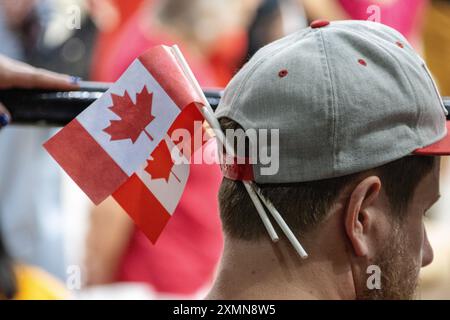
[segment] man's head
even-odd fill
[[[221,213],[226,239],[243,243],[261,244],[269,239],[241,180],[252,180],[258,184],[263,195],[271,201],[303,244],[313,262],[312,274],[327,272],[352,284],[356,297],[409,298],[414,292],[420,267],[431,263],[432,253],[423,225],[423,216],[439,196],[439,155],[450,154],[443,102],[423,61],[400,34],[388,27],[365,21],[321,22],[261,49],[235,77],[227,88],[217,111],[223,129],[266,129],[279,131],[279,140],[275,146],[279,159],[279,172],[264,176],[261,163],[243,166],[224,165],[224,178],[219,197]],[[381,272],[381,290],[371,290],[367,281],[373,267]],[[275,148],[270,141],[263,151]]]
[[[411,298],[416,287],[420,267],[428,265],[434,256],[423,225],[423,218],[427,211],[439,198],[439,157],[427,156],[407,156],[400,159],[372,169],[357,173],[329,179],[294,183],[259,184],[261,191],[276,207],[287,223],[300,239],[312,244],[324,236],[323,232],[327,232],[326,237],[337,239],[341,237],[346,243],[348,263],[351,267],[357,298]],[[219,203],[225,238],[251,242],[257,242],[267,238],[267,234],[261,221],[257,219],[257,212],[242,182],[224,178],[219,193]],[[367,286],[367,268],[372,265],[379,266],[381,273],[381,290],[370,290]],[[239,125],[228,119],[221,119],[222,129],[236,129]],[[338,227],[330,233],[329,228],[321,228],[332,220],[338,220]],[[306,248],[311,255],[320,254],[321,247],[311,246]],[[337,250],[336,255],[344,254]]]

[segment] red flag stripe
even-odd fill
[[[120,187],[113,195],[114,198],[123,209],[128,213],[140,230],[142,230],[154,245],[171,216],[172,212],[168,212],[162,204],[136,174],[133,174],[131,178]],[[192,154],[194,151],[194,144],[192,140],[195,132],[194,121],[202,121],[203,117],[194,103],[191,103],[183,110],[172,125],[168,132],[169,137],[175,129],[187,129],[190,133],[191,140],[181,142],[181,146],[185,146],[191,144],[190,149]],[[160,144],[165,143],[164,139]]]
[[[195,136],[199,135],[203,138],[203,129],[200,125],[200,128],[194,126],[196,122],[201,122],[204,120],[203,116],[195,103],[191,103],[179,114],[174,122],[168,131],[168,136],[171,137],[175,130],[180,129],[184,129],[188,131],[190,135],[189,141],[173,141],[180,149],[189,148],[191,154],[185,156],[189,157],[199,148],[204,144],[202,142],[199,146],[195,144]]]
[[[140,61],[180,109],[184,108],[193,102],[197,102],[201,103],[202,99],[195,92],[186,77],[180,75],[184,74],[181,68],[172,53],[170,47],[164,46],[158,46],[149,50],[139,57]]]
[[[75,182],[88,196],[97,205],[106,198],[128,179],[127,175],[81,125],[76,119],[75,119],[48,141],[43,146]]]
[[[154,195],[149,190],[137,175],[133,174],[125,184],[120,187],[113,195],[114,198],[120,205],[131,217],[140,230],[148,237],[154,245],[171,216]]]

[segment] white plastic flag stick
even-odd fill
[[[268,199],[262,195],[261,190],[252,183],[251,183],[255,188],[256,192],[280,227],[284,233],[295,249],[303,259],[307,259],[308,255],[300,243],[284,220],[281,215],[269,199]]]
[[[219,140],[220,146],[225,146],[225,150],[230,153],[234,158],[234,149],[229,146],[221,129],[220,124],[215,116],[213,111],[204,93],[199,84],[178,46],[174,45],[172,48],[174,54],[183,70],[199,96],[204,100],[205,104],[201,109],[202,114],[215,133],[218,140]],[[249,182],[243,181],[245,187],[270,237],[273,242],[277,242],[279,238],[257,195]]]
[[[249,182],[246,181],[243,183],[261,219],[273,242],[278,242],[279,238],[269,218],[256,193]]]
[[[278,242],[279,238],[265,210],[260,201],[258,196],[251,186],[248,181],[242,181],[263,223],[273,242]],[[229,146],[224,144],[228,143],[225,138],[216,117],[214,115],[208,108],[207,106],[203,106],[201,111],[206,120],[214,130],[217,138],[220,144],[225,146],[228,153],[234,153],[234,150]],[[217,122],[218,128],[213,126],[213,122]],[[234,157],[234,154],[230,155]]]

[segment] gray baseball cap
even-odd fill
[[[446,116],[447,112],[434,82],[423,60],[400,33],[391,28],[378,23],[366,21],[315,21],[311,26],[263,47],[254,56],[235,76],[227,87],[216,111],[217,118],[228,117],[245,129],[279,129],[279,170],[273,175],[261,175],[263,165],[259,163],[237,169],[230,166],[223,168],[225,176],[236,179],[253,180],[259,183],[289,183],[325,179],[359,172],[379,166],[411,154],[443,155],[450,154],[450,139],[447,135]],[[236,170],[252,170],[236,176]]]

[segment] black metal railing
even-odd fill
[[[18,89],[0,90],[0,101],[8,107],[13,119],[13,123],[18,124],[31,124],[53,126],[64,126],[102,95],[109,87],[110,83],[82,82],[79,90],[75,91],[56,91],[40,90]],[[222,89],[205,89],[204,92],[209,102],[214,109],[218,106],[222,93]],[[447,119],[450,121],[450,97],[443,97],[445,107],[449,112]]]
[[[112,85],[108,83],[82,82],[79,90],[73,91],[57,91],[45,90],[23,89],[16,89],[0,90],[0,101],[7,107],[11,114],[13,120],[13,124],[22,124],[54,126],[63,126],[67,124],[103,94]],[[216,108],[220,100],[222,92],[220,89],[205,89],[204,91],[207,98],[214,110]]]

